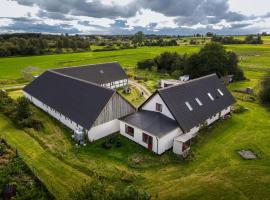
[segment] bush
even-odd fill
[[[239,104],[236,104],[233,109],[233,112],[237,114],[240,114],[246,112],[248,109],[243,106]]]
[[[146,69],[151,70],[154,65],[154,60],[152,59],[144,59],[146,60],[139,61],[137,64],[138,69]]]
[[[261,84],[262,86],[262,88],[259,95],[262,102],[262,103],[266,104],[270,104],[270,73],[268,73],[264,78]]]

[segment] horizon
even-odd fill
[[[71,35],[131,35],[139,31],[143,31],[147,35],[170,35],[190,36],[197,34],[205,34],[208,32],[212,32],[218,35],[239,35],[256,34],[270,31],[270,13],[267,8],[267,0],[248,0],[244,2],[240,0],[206,0],[202,1],[198,0],[187,1],[183,0],[170,0],[165,3],[161,0],[121,0],[91,0],[93,1],[83,0],[72,1],[66,0],[57,1],[49,0],[1,0],[0,7],[0,34],[13,33],[33,33],[56,34],[67,33]]]

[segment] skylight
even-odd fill
[[[189,102],[185,102],[186,105],[190,111],[193,111],[193,109],[190,104]]]
[[[202,106],[203,105],[201,101],[197,98],[195,98],[195,99],[199,105],[200,106]]]
[[[223,92],[219,89],[217,89],[220,95],[223,96],[224,96]]]
[[[212,93],[208,93],[209,98],[213,101],[214,101],[214,99],[212,95],[210,94]]]

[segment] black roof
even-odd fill
[[[57,73],[57,72],[48,70],[41,75],[36,79],[24,88],[24,91],[55,110],[77,123],[86,129],[90,129],[92,125],[95,121],[107,103],[115,92],[114,90],[81,80]]]
[[[178,127],[178,124],[173,120],[169,118],[164,115],[157,112],[148,111],[144,110],[141,110],[137,112],[122,118],[120,120],[125,122],[131,125],[141,129],[150,133],[160,138]]]
[[[112,82],[120,80],[127,79],[128,78],[125,72],[118,62],[112,62],[110,63],[94,64],[82,66],[72,67],[61,68],[52,70],[62,74],[81,79],[86,81],[91,82],[98,84],[103,84]]]
[[[177,85],[157,90],[155,94],[159,94],[166,105],[183,131],[188,132],[192,128],[206,121],[210,117],[231,105],[236,102],[234,98],[217,76],[216,74],[213,74],[196,79],[191,80],[182,84]],[[185,103],[187,102],[190,104],[193,110],[191,112]],[[210,93],[214,99],[214,102],[209,98],[208,93]],[[203,105],[201,107],[196,100],[197,97]],[[223,97],[218,91],[218,88],[223,93]],[[144,103],[140,108],[145,104]]]

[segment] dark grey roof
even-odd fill
[[[167,134],[178,127],[178,124],[173,120],[160,113],[156,112],[141,110],[137,112],[122,118],[120,120],[125,122],[131,125],[141,129],[160,138],[161,137]]]
[[[24,88],[24,91],[55,110],[87,129],[90,129],[92,125],[99,115],[107,103],[115,92],[116,91],[106,88],[102,87],[98,85],[74,78],[63,75],[53,71],[46,71],[36,79]]]
[[[109,63],[95,64],[82,66],[74,67],[70,67],[55,69],[53,69],[53,71],[73,77],[81,79],[86,81],[95,83],[99,84],[103,84],[115,81],[126,79],[128,78],[125,72],[118,62],[113,62]]]
[[[159,93],[161,97],[176,120],[181,128],[186,132],[192,128],[202,123],[210,117],[231,105],[236,101],[231,94],[224,85],[219,79],[216,74],[212,74],[207,76],[192,80],[187,82],[183,84],[173,86],[158,90],[157,93]],[[193,109],[191,112],[184,102],[189,102],[189,103]],[[201,106],[196,102],[195,98],[197,98],[202,102],[203,106]],[[208,93],[211,93],[214,98],[214,102],[209,98]],[[220,89],[224,95],[223,96],[219,93],[217,89]]]

